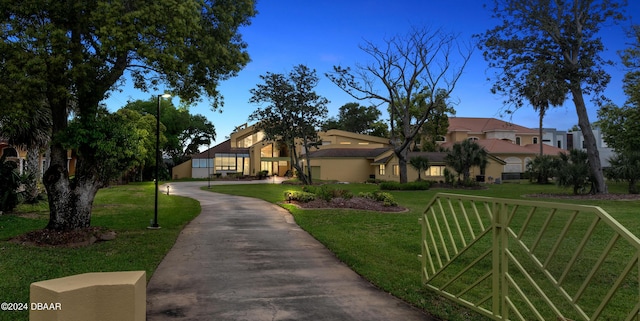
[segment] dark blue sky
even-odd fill
[[[248,115],[259,106],[248,103],[250,92],[260,81],[259,76],[267,72],[288,73],[296,64],[304,64],[316,70],[321,80],[316,92],[330,100],[329,111],[331,116],[336,115],[340,106],[355,100],[343,92],[323,75],[335,65],[353,66],[357,63],[365,64],[372,60],[359,47],[365,40],[381,44],[386,37],[407,33],[412,25],[425,26],[442,29],[459,34],[459,41],[470,41],[472,34],[483,32],[498,23],[490,18],[491,12],[483,7],[483,0],[454,0],[450,1],[410,0],[383,1],[377,0],[327,0],[323,1],[291,0],[262,0],[257,3],[258,12],[251,25],[241,30],[252,60],[238,76],[223,83],[219,89],[226,99],[223,113],[211,112],[207,102],[192,107],[192,113],[204,114],[215,124],[218,136],[217,142],[223,141],[237,125],[247,122]],[[476,49],[453,94],[457,117],[500,117],[503,99],[490,93],[491,83],[487,81],[487,66],[480,51]],[[624,29],[632,23],[639,23],[637,19],[618,25],[605,26],[602,32],[607,58],[619,63],[618,50],[624,49],[631,40],[627,38]],[[544,126],[565,130],[577,123],[577,116],[570,98],[564,107],[555,108],[547,113]],[[122,93],[116,93],[106,102],[109,109],[115,110],[123,106],[128,100],[147,99],[154,93],[143,93],[132,89],[132,82],[127,82]],[[618,65],[607,69],[613,78],[604,94],[620,105],[624,103],[621,80],[624,73],[622,66]],[[512,121],[520,125],[536,128],[538,123],[536,113],[526,108],[514,114]],[[626,12],[628,16],[637,16],[640,12],[640,1],[631,0]],[[590,107],[591,121],[596,121],[596,108]],[[179,104],[178,98],[173,98],[174,104]]]

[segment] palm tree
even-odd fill
[[[459,183],[461,174],[465,183],[470,181],[470,169],[474,166],[479,166],[481,171],[484,172],[488,162],[488,155],[485,149],[476,142],[469,140],[465,140],[454,144],[451,151],[445,156],[445,163],[452,168],[458,173],[458,179]]]
[[[551,63],[547,62],[540,58],[533,66],[527,75],[525,84],[522,90],[523,96],[527,98],[533,107],[533,109],[539,113],[539,132],[540,156],[544,155],[542,142],[543,130],[543,119],[546,112],[550,106],[559,106],[563,104],[566,98],[566,84],[560,79],[554,78],[554,75],[548,73],[556,67]]]
[[[39,106],[29,110],[28,115],[23,115],[19,116],[10,114],[4,114],[0,120],[0,137],[6,138],[11,145],[22,147],[27,149],[27,160],[25,168],[25,176],[27,179],[25,186],[27,202],[35,202],[39,194],[37,187],[38,182],[41,180],[42,175],[40,171],[39,157],[42,149],[50,142],[51,122],[51,117],[49,109]]]
[[[607,178],[619,181],[624,180],[628,181],[628,192],[631,194],[636,194],[640,193],[637,186],[637,181],[640,180],[640,151],[635,150],[633,151],[627,151],[620,153],[609,159],[610,163],[610,168],[605,171]]]
[[[423,156],[416,156],[409,159],[409,163],[412,167],[418,171],[418,181],[421,181],[421,173],[426,170],[430,167],[429,160],[427,157]]]

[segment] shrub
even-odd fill
[[[284,196],[285,200],[290,201],[296,201],[305,203],[308,202],[315,200],[316,196],[315,194],[302,191],[293,191],[289,190],[284,192]]]
[[[0,159],[0,212],[6,211],[7,212],[13,210],[18,204],[19,200],[17,190],[20,185],[20,178],[16,170],[17,164],[11,161],[7,161],[4,154]]]
[[[382,202],[384,206],[394,206],[398,205],[393,196],[389,193],[380,191],[377,191],[372,193],[370,192],[363,192],[359,193],[359,197],[361,197],[373,200],[380,202]]]
[[[384,182],[380,184],[380,189],[383,190],[427,190],[431,187],[432,183],[431,181],[418,181],[412,182],[402,184],[398,182]]]
[[[258,173],[258,179],[266,179],[269,175],[268,176],[269,172],[267,170],[263,170]]]

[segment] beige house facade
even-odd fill
[[[305,169],[310,166],[313,179],[353,182],[363,182],[369,179],[399,181],[399,164],[388,138],[370,136],[339,130],[330,130],[325,132],[318,132],[319,144],[309,150],[309,165],[302,149],[298,144],[297,152]],[[234,174],[255,176],[263,170],[269,175],[285,176],[292,172],[290,152],[285,144],[264,140],[264,134],[255,127],[242,124],[232,133],[229,139],[193,157],[190,161],[174,166],[172,173],[174,179],[189,177],[202,178]],[[466,140],[474,140],[486,149],[489,155],[488,165],[483,173],[477,168],[471,168],[471,178],[482,176],[488,180],[518,178],[526,169],[526,164],[539,153],[539,143],[538,130],[528,128],[493,118],[479,118],[451,117],[449,129],[446,135],[440,137],[439,144],[444,148],[450,148],[454,143]],[[409,152],[409,159],[416,156],[428,157],[431,167],[419,175],[417,170],[408,165],[407,172],[409,181],[415,181],[419,177],[426,180],[443,181],[444,176],[446,152]],[[544,154],[555,155],[566,150],[557,147],[543,144]]]
[[[13,162],[17,165],[16,168],[19,174],[23,174],[27,165],[27,150],[18,146],[11,145],[7,139],[0,138],[0,156],[5,156],[6,160]],[[71,150],[67,150],[67,168],[69,172],[69,175],[74,175],[76,166],[76,154]],[[49,161],[43,152],[38,158],[39,169],[40,173],[44,173],[48,166]]]
[[[539,130],[528,128],[501,120],[493,118],[449,117],[449,130],[446,135],[441,137],[440,146],[446,149],[451,148],[455,143],[466,139],[474,141],[484,148],[495,160],[489,162],[484,175],[489,180],[498,178],[503,179],[515,179],[520,178],[521,174],[526,171],[527,164],[540,153],[540,145]],[[564,149],[542,143],[544,155],[556,155],[567,151]],[[472,176],[481,175],[479,168],[472,168]]]

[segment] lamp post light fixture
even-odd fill
[[[171,97],[170,94],[165,93],[157,96],[157,103],[156,126],[156,156],[155,179],[155,197],[154,214],[154,218],[152,224],[147,228],[152,229],[159,229],[160,227],[158,223],[158,195],[159,187],[158,189],[159,179],[159,169],[161,161],[160,146],[160,113],[161,99]]]

